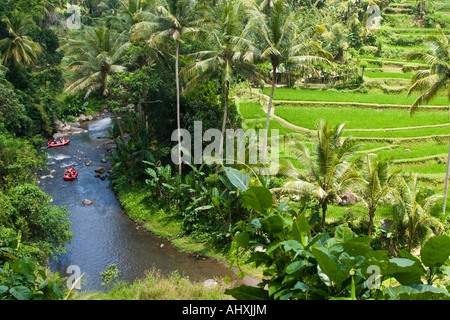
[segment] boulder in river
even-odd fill
[[[70,132],[71,128],[71,126],[67,125],[63,127],[59,130],[62,132],[66,132],[64,133]]]
[[[87,205],[93,204],[92,203],[92,201],[88,199],[84,199],[82,202],[82,204],[86,206]]]
[[[107,170],[103,167],[98,167],[94,169],[95,172],[101,174],[105,172]]]
[[[74,128],[79,128],[81,126],[79,122],[67,122],[66,125],[68,125],[72,127],[72,128],[76,127]]]

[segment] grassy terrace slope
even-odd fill
[[[342,92],[331,90],[313,90],[309,89],[300,90],[288,88],[277,88],[274,93],[274,100],[283,101],[312,101],[335,102],[349,103],[350,102],[372,104],[411,105],[417,97],[417,95],[412,95],[408,97],[404,94],[394,95],[388,95],[380,93],[372,93],[368,94],[364,93],[348,92]],[[436,106],[448,106],[448,99],[444,96],[440,96],[429,103],[429,105]],[[264,88],[264,94],[269,95],[270,91],[270,88]]]
[[[346,123],[346,129],[379,129],[407,127],[414,127],[430,125],[444,125],[440,127],[425,128],[423,133],[434,131],[441,133],[450,132],[450,128],[446,127],[449,122],[446,112],[434,112],[420,111],[411,116],[407,110],[401,110],[348,107],[344,106],[340,108],[330,107],[300,107],[293,105],[281,105],[276,107],[275,114],[298,126],[310,129],[314,129],[318,119],[323,118],[335,124]],[[389,131],[381,130],[376,133],[379,134],[386,133],[388,137],[398,132],[404,133],[406,130]]]
[[[442,188],[445,175],[445,165],[448,148],[448,136],[450,136],[450,121],[448,117],[447,97],[439,97],[431,103],[429,108],[422,108],[412,116],[408,115],[409,102],[415,98],[407,98],[403,95],[391,95],[379,93],[371,93],[367,94],[342,92],[332,90],[324,91],[300,89],[276,88],[275,93],[276,102],[269,128],[280,128],[280,135],[285,135],[294,139],[308,140],[307,135],[312,133],[318,120],[325,119],[335,124],[346,123],[346,135],[350,135],[361,142],[360,153],[371,152],[392,160],[395,167],[402,170],[406,174],[410,172],[418,173],[428,186],[435,189]],[[244,119],[245,127],[264,128],[266,113],[259,102],[251,101],[240,104],[240,112]],[[289,151],[283,147],[286,151],[285,156],[289,157]],[[301,98],[302,102],[295,100]],[[320,103],[324,101],[329,103]]]

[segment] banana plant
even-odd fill
[[[249,186],[242,194],[241,205],[253,212],[246,220],[237,223],[238,228],[234,236],[233,248],[236,255],[241,253],[248,258],[246,262],[263,268],[264,278],[257,288],[243,285],[225,291],[236,299],[302,299],[306,300],[353,299],[450,299],[449,284],[445,277],[450,271],[447,266],[450,262],[450,237],[445,235],[431,237],[424,245],[418,258],[405,250],[399,251],[400,257],[390,258],[387,250],[374,250],[370,245],[372,238],[357,236],[346,224],[340,225],[331,232],[314,234],[307,218],[307,206],[298,211],[290,209],[286,202],[276,205],[269,189],[261,186]],[[390,279],[395,279],[396,286],[390,286]]]

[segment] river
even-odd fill
[[[108,139],[108,129],[111,124],[111,117],[105,117],[99,120],[83,123],[82,127],[88,131],[64,137],[71,140],[69,145],[47,149],[48,157],[48,168],[54,170],[51,176],[40,180],[39,188],[52,196],[54,205],[65,206],[70,210],[71,230],[74,235],[70,244],[66,246],[67,252],[59,256],[57,260],[50,260],[50,269],[64,277],[72,276],[72,271],[67,268],[75,265],[83,276],[81,290],[104,291],[99,273],[105,270],[111,264],[116,264],[120,272],[118,279],[130,282],[145,277],[146,271],[156,268],[167,274],[176,270],[181,274],[200,281],[212,278],[222,278],[230,275],[227,268],[217,261],[187,253],[181,253],[168,241],[140,228],[123,211],[110,186],[109,180],[95,177],[94,168],[109,165],[100,162],[107,152],[104,146]],[[65,168],[74,165],[79,170],[78,179],[71,181],[66,181],[62,178]],[[85,198],[93,202],[89,206],[82,203]],[[85,165],[90,160],[93,165]],[[232,279],[237,279],[233,274]]]

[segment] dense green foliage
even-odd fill
[[[58,51],[59,45],[58,35],[45,24],[45,10],[44,1],[3,1],[0,7],[0,48],[2,64],[0,66],[0,255],[0,299],[30,300],[35,299],[63,299],[62,281],[58,275],[49,275],[45,264],[50,256],[65,253],[65,245],[71,240],[69,213],[65,208],[51,205],[51,198],[36,186],[36,173],[45,167],[45,155],[36,147],[43,142],[44,136],[53,133],[53,123],[61,106],[57,96],[62,92],[64,82],[60,65],[63,55]]]
[[[38,146],[56,131],[55,120],[73,121],[81,115],[109,109],[115,121],[109,133],[116,145],[111,154],[111,183],[119,195],[132,184],[131,192],[142,192],[142,198],[127,194],[131,202],[139,198],[165,218],[178,221],[179,233],[229,253],[240,266],[243,260],[263,269],[264,277],[259,287],[240,287],[226,291],[236,299],[448,299],[447,280],[450,249],[445,194],[442,212],[436,209],[440,202],[440,189],[446,149],[441,140],[448,137],[449,69],[449,6],[431,1],[317,1],[277,0],[273,1],[133,0],[34,1],[4,0],[0,5],[0,299],[62,299],[65,295],[58,275],[47,275],[44,265],[48,257],[63,253],[72,236],[67,208],[52,206],[50,197],[36,187],[36,173],[45,168],[45,157]],[[224,165],[173,163],[174,130],[183,128],[193,133],[195,121],[202,121],[202,129],[279,129],[283,139],[283,168],[274,176],[257,176],[259,167],[236,163]],[[369,5],[378,4],[383,22],[379,28],[371,28]],[[355,193],[361,203],[345,207],[340,198],[347,190]],[[113,265],[101,275],[108,286],[119,272]],[[71,4],[81,12],[80,26],[70,24]],[[263,155],[267,152],[273,134],[266,131],[261,148]],[[422,104],[434,106],[409,116]],[[139,220],[156,218],[146,212],[140,213]],[[251,141],[247,140],[244,158],[248,160]],[[405,175],[411,169],[429,176]],[[365,217],[357,221],[352,214],[361,211]],[[378,268],[378,278],[370,278],[373,267]],[[223,139],[216,156],[223,158]],[[381,281],[373,288],[369,279]],[[154,293],[143,293],[142,297],[154,297]]]

